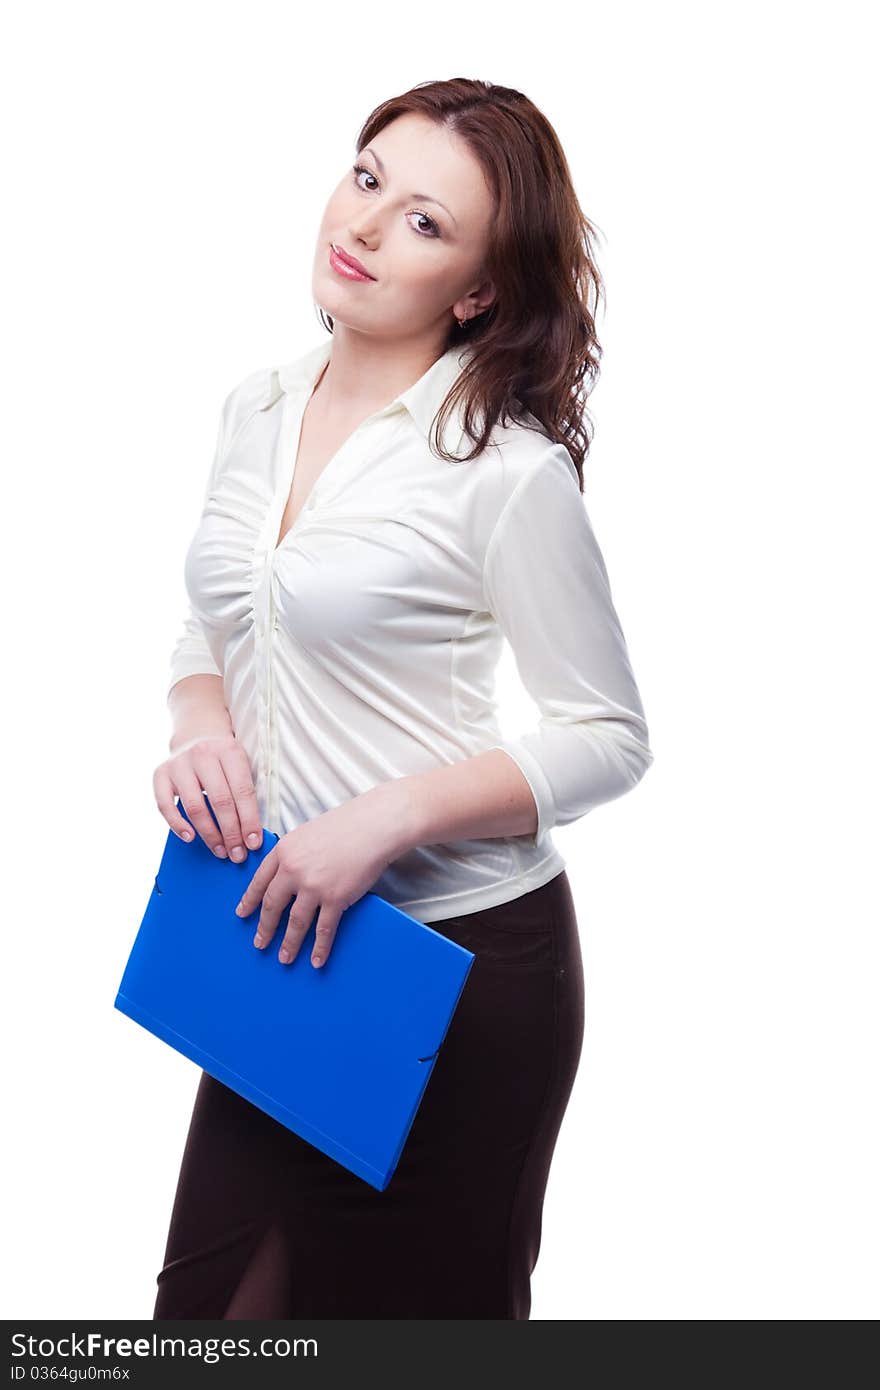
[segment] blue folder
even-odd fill
[[[233,911],[259,865],[279,838],[264,827],[262,846],[240,863],[217,859],[198,836],[187,845],[169,830],[156,881],[115,997],[116,1008],[347,1169],[382,1192],[391,1180],[470,970],[475,955],[370,891],[343,913],[330,954],[319,969],[310,964],[317,914],[291,965],[277,960],[290,909],[283,914],[271,944],[260,951],[252,944],[260,907],[244,920]]]

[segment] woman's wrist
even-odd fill
[[[172,722],[172,735],[168,746],[171,753],[180,752],[184,744],[189,745],[203,737],[220,737],[234,733],[231,716],[225,703],[222,678],[204,673],[182,678],[171,690],[168,701]]]
[[[169,743],[169,753],[173,756],[188,750],[196,744],[203,741],[213,739],[222,739],[230,737],[232,733],[232,729],[219,730],[215,729],[208,731],[202,731],[198,733],[187,735],[186,731],[175,732]]]
[[[422,843],[421,805],[414,777],[402,776],[377,785],[361,795],[375,804],[378,820],[383,822],[387,828],[387,849],[390,856],[390,862]]]

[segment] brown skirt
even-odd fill
[[[566,871],[549,882],[507,903],[429,924],[476,956],[395,1172],[385,1192],[378,1191],[205,1072],[201,1075],[182,1160],[153,1319],[426,1318],[529,1319],[531,1278],[540,1247],[543,1202],[552,1156],[579,1062],[584,1031],[584,984],[577,918]]]

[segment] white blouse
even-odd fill
[[[359,425],[322,470],[291,530],[275,545],[290,491],[304,407],[332,348],[330,335],[292,364],[251,373],[226,396],[201,518],[183,565],[190,610],[171,658],[171,685],[196,672],[220,675],[235,733],[249,758],[264,826],[280,835],[384,781],[459,761],[500,747],[517,763],[532,790],[538,813],[537,834],[455,841],[413,848],[391,863],[371,889],[424,923],[467,913],[516,898],[550,880],[566,866],[550,832],[634,787],[652,761],[645,718],[601,557],[567,448],[550,441],[537,422],[496,426],[488,446],[473,462],[449,464],[429,451],[428,434],[437,409],[466,361],[466,350],[450,348],[419,380]],[[495,713],[494,672],[505,636],[541,718],[522,738],[502,740]],[[443,443],[456,454],[468,451],[458,409]]]

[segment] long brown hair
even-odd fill
[[[593,314],[606,292],[592,252],[597,230],[581,210],[565,155],[550,122],[525,95],[514,89],[475,79],[458,78],[422,83],[374,108],[355,140],[358,153],[390,122],[409,111],[427,116],[462,138],[479,162],[496,203],[484,271],[497,288],[493,305],[461,326],[454,319],[447,347],[459,343],[471,347],[470,360],[446,397],[435,420],[435,442],[441,456],[451,460],[439,441],[450,411],[461,401],[464,427],[474,447],[460,461],[470,461],[486,447],[493,428],[530,413],[550,439],[569,448],[583,492],[583,466],[593,435],[585,403],[598,377],[601,352]]]

